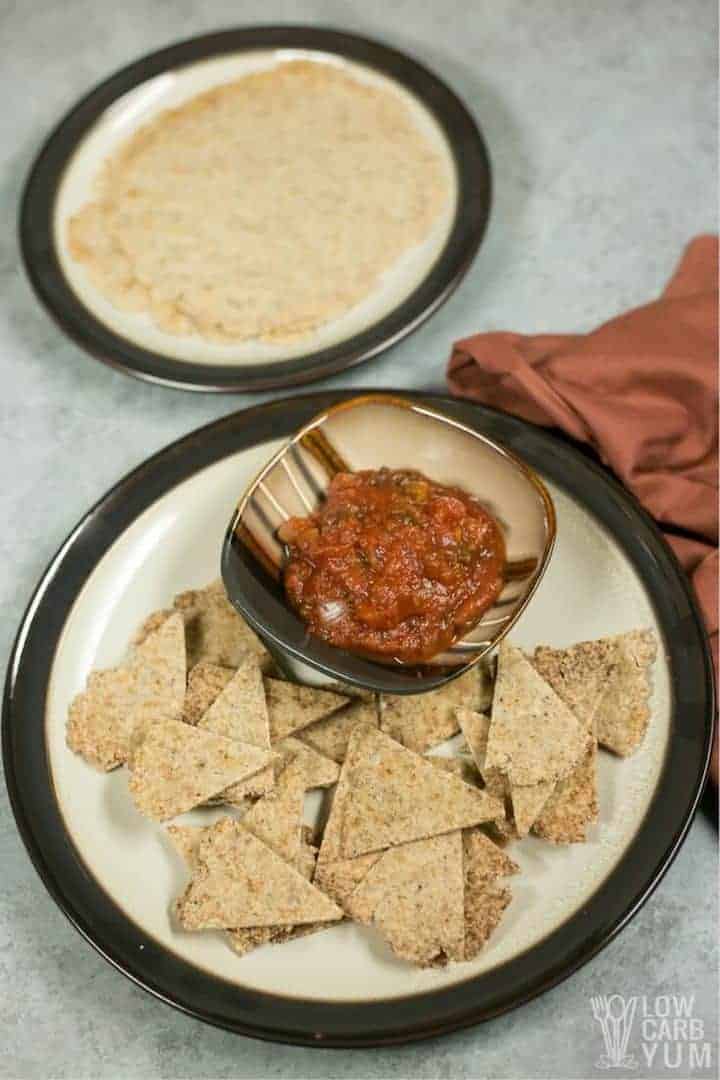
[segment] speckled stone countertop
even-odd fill
[[[272,21],[331,25],[377,36],[415,55],[444,75],[475,112],[487,136],[495,171],[495,205],[486,241],[463,285],[427,325],[381,358],[326,385],[441,388],[449,343],[476,330],[581,331],[658,294],[690,236],[716,228],[716,5],[710,0],[636,0],[632,3],[506,0],[293,0],[254,4],[241,0],[166,0],[162,3],[37,0],[32,4],[0,3],[0,39],[3,43],[0,198],[0,386],[0,522],[0,651],[5,658],[33,585],[53,552],[86,508],[125,472],[178,435],[250,402],[250,397],[205,396],[160,389],[128,378],[92,361],[62,335],[35,301],[19,264],[14,228],[23,180],[42,139],[75,99],[116,68],[159,46],[212,28]],[[595,1066],[604,1046],[589,1003],[593,994],[694,995],[693,1011],[712,1047],[713,1065],[691,1075],[717,1075],[717,833],[708,813],[698,815],[680,855],[651,899],[619,938],[571,979],[520,1010],[473,1030],[409,1048],[351,1052],[298,1049],[246,1040],[202,1025],[152,999],[115,972],[82,941],[48,897],[20,844],[3,788],[0,800],[0,1076],[9,1078],[320,1077],[575,1078],[608,1075]],[[685,1068],[666,1070],[660,1048],[650,1068],[641,1055],[632,1076],[690,1075],[686,1047]]]

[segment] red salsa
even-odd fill
[[[320,509],[306,517],[289,519],[279,530],[287,551],[284,579],[288,599],[313,634],[333,645],[353,652],[418,663],[442,652],[476,623],[502,590],[505,553],[500,525],[476,499],[458,488],[436,484],[417,472],[385,469],[336,474]]]

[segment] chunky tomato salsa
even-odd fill
[[[288,600],[313,633],[333,645],[359,653],[410,662],[426,661],[444,650],[473,626],[502,589],[505,552],[501,530],[492,515],[475,499],[459,488],[440,485],[413,471],[382,469],[335,475],[321,509],[305,517],[292,518],[281,527],[280,537],[287,547],[284,580]]]

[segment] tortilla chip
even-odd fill
[[[348,771],[350,790],[342,805],[341,857],[350,858],[372,851],[454,830],[490,820],[502,814],[503,807],[484,791],[471,787],[453,775],[438,769],[422,757],[408,750],[373,727],[360,725],[351,738],[343,772]]]
[[[463,830],[463,846],[466,877],[473,883],[483,880],[494,880],[495,878],[513,875],[519,872],[519,867],[510,857],[479,828]]]
[[[167,827],[166,832],[176,850],[191,871],[196,867],[201,838],[209,826],[172,825]]]
[[[278,944],[296,937],[304,936],[325,928],[325,922],[298,926],[286,926],[258,927],[228,930],[228,939],[231,946],[239,955],[243,955],[260,946],[271,943]],[[197,858],[201,841],[209,826],[169,826],[167,832],[173,844],[190,869],[194,871],[198,863]],[[310,880],[312,876],[312,869],[309,873],[308,858],[314,867],[314,858],[311,850],[303,849],[300,860],[303,876]]]
[[[308,746],[339,764],[344,762],[350,737],[356,726],[362,722],[378,726],[379,722],[377,700],[373,695],[370,700],[356,699],[342,709],[304,729],[298,733],[298,738]]]
[[[230,786],[213,800],[209,800],[209,805],[220,804],[242,809],[246,808],[249,801],[253,801],[271,791],[275,783],[275,767],[276,759],[273,753],[272,758],[273,764],[269,765],[245,780]]]
[[[607,672],[604,664],[596,664],[597,649],[587,649],[580,645],[562,651],[539,646],[535,651],[533,664],[561,698],[567,703],[585,727],[592,740],[591,748],[569,776],[559,782],[533,825],[533,833],[545,839],[559,843],[584,842],[587,826],[597,821],[599,810],[596,773],[597,743],[594,732],[596,709],[603,691]]]
[[[147,727],[180,716],[183,706],[186,673],[184,633],[180,616],[169,617],[135,649],[126,663],[117,668],[90,673],[85,691],[76,696],[70,707],[67,726],[67,745],[91,764],[100,769],[108,771],[127,761],[135,733],[143,733]]]
[[[459,707],[456,712],[459,723],[469,749],[487,792],[503,804],[504,809],[502,818],[496,820],[500,822],[508,817],[506,805],[509,799],[510,789],[507,779],[501,771],[487,766],[486,761],[487,744],[490,726],[490,719],[486,714]],[[509,835],[514,835],[513,829]]]
[[[184,722],[195,725],[207,711],[233,677],[234,673],[232,669],[205,662],[200,662],[189,672],[182,717]]]
[[[597,743],[567,778],[559,781],[532,826],[533,833],[542,838],[557,843],[577,843],[586,841],[586,828],[597,821],[599,813],[596,773]]]
[[[401,845],[384,852],[352,895],[348,906],[354,917],[363,923],[375,925],[397,956],[421,966],[443,964],[450,960],[462,960],[464,955],[463,850],[461,833],[456,831]]]
[[[320,850],[318,857],[318,870],[320,865],[338,861],[342,859],[341,835],[345,806],[349,796],[354,768],[363,750],[363,744],[361,739],[354,739],[348,746],[348,752],[336,787],[333,793],[330,811],[324,828]]]
[[[247,655],[242,660],[235,674],[196,725],[202,729],[263,748],[270,748],[269,720],[262,675],[257,660],[254,656]]]
[[[192,727],[179,720],[164,720],[149,727],[142,741],[134,752],[129,787],[134,802],[140,813],[160,821],[179,815],[203,803],[236,781],[256,773],[270,762],[271,752]]]
[[[159,629],[173,612],[172,609],[160,609],[149,614],[144,620],[135,633],[131,641],[131,647],[135,648],[142,644],[150,634]]]
[[[464,674],[436,690],[416,695],[394,696],[382,695],[381,700],[380,726],[382,731],[411,750],[421,753],[456,734],[458,726],[455,710],[462,705],[479,711],[488,705],[491,697],[490,677],[486,667],[480,662]]]
[[[497,768],[507,776],[511,786],[529,786],[545,781],[555,781],[568,775],[590,748],[592,741],[584,727],[519,649],[504,640],[499,649],[497,674],[485,760],[486,766]]]
[[[511,891],[495,881],[485,881],[473,886],[465,886],[465,935],[464,960],[472,960],[477,956],[499,924],[505,911],[512,899]]]
[[[483,782],[475,764],[471,758],[459,756],[450,757],[437,755],[426,755],[426,759],[433,765],[454,775],[471,786],[481,787]]]
[[[256,635],[234,609],[227,597],[222,581],[217,580],[202,589],[187,591],[175,597],[174,608],[184,616],[189,668],[202,661],[236,669],[248,652],[255,656],[263,669],[272,665],[271,657]]]
[[[291,761],[295,759],[302,771],[306,790],[330,786],[337,782],[340,773],[340,769],[337,763],[303,743],[297,738],[291,736],[276,745],[273,749],[280,759],[278,770],[282,770]]]
[[[527,836],[530,830],[555,789],[557,784],[553,781],[544,781],[533,785],[523,786],[513,785],[510,791],[513,815],[516,830],[519,837]]]
[[[314,883],[347,911],[350,899],[356,888],[363,880],[372,866],[382,857],[383,852],[374,852],[351,859],[344,859],[328,862],[323,862],[318,859],[314,876]]]
[[[270,721],[270,736],[273,743],[283,740],[291,734],[311,724],[328,716],[348,703],[348,699],[340,694],[307,686],[303,686],[274,678],[265,678],[265,690]]]
[[[302,840],[301,831],[305,790],[303,773],[295,762],[291,762],[277,778],[275,786],[272,791],[256,802],[242,819],[242,825],[281,857],[299,869]]]
[[[650,689],[649,674],[656,657],[657,649],[655,635],[648,630],[627,633],[614,639],[616,654],[609,673],[606,686],[597,708],[595,719],[597,737],[600,744],[620,756],[628,756],[635,752],[644,737],[650,718]]]
[[[227,818],[210,827],[201,840],[198,856],[198,865],[188,886],[178,901],[176,908],[180,924],[186,929],[221,928],[233,929],[262,926],[285,926],[308,923],[336,921],[343,917],[341,909],[299,873],[239,823]]]

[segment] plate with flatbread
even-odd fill
[[[412,1041],[476,1024],[520,1005],[569,976],[618,934],[656,886],[684,839],[703,789],[714,723],[712,670],[705,635],[688,583],[654,523],[605,471],[549,432],[487,408],[430,395],[413,397],[521,455],[549,487],[557,515],[557,547],[536,594],[495,653],[431,692],[396,696],[338,683],[302,683],[290,676],[231,605],[219,576],[221,546],[234,503],[252,477],[295,430],[339,398],[326,392],[264,404],[204,426],[147,460],[106,494],[79,523],[45,571],[23,619],[10,663],[3,716],[3,763],[18,829],[43,883],[82,937],[136,984],[188,1014],[244,1035],[314,1046],[365,1046]]]
[[[482,239],[491,207],[490,163],[476,119],[448,85],[416,60],[384,44],[347,33],[319,28],[270,26],[231,30],[194,38],[146,56],[111,76],[80,101],[50,135],[31,169],[21,204],[20,230],[24,263],[37,295],[65,332],[93,356],[130,374],[166,385],[204,391],[244,391],[308,382],[370,359],[409,333],[432,314],[462,280]]]

